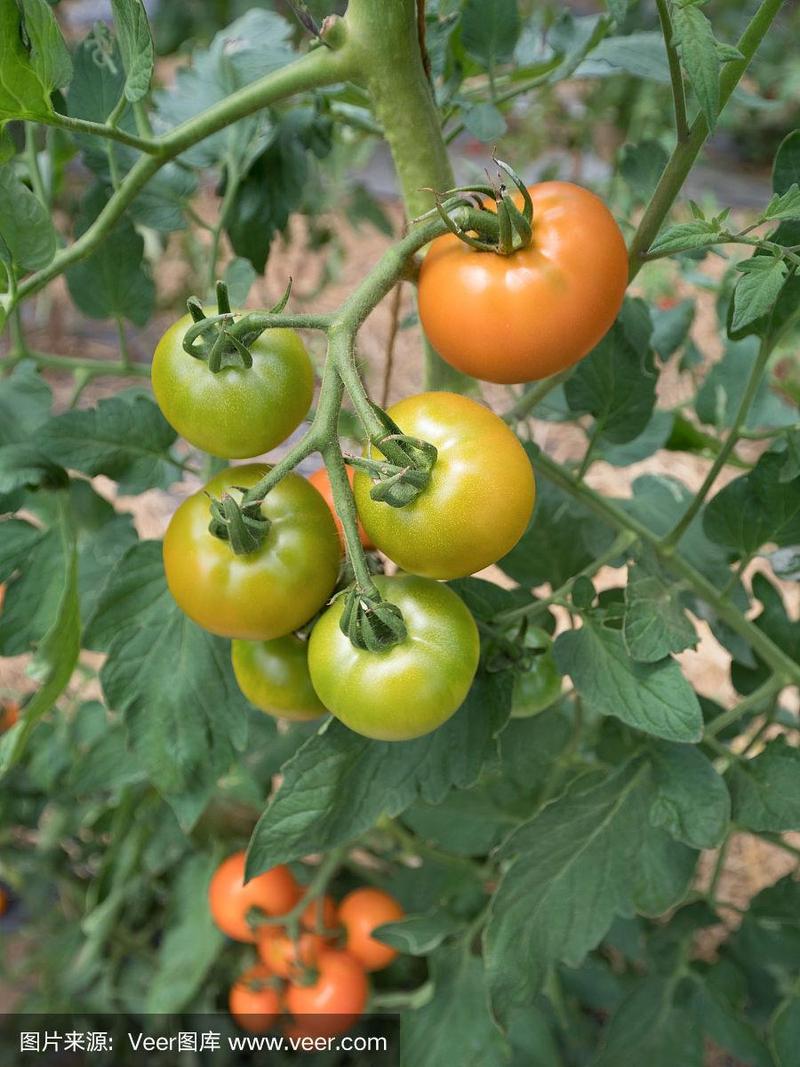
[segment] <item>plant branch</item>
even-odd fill
[[[643,264],[645,255],[658,233],[710,132],[704,117],[699,115],[689,129],[687,138],[677,145],[662,174],[652,198],[642,217],[629,249],[630,279],[634,278]],[[782,0],[763,0],[737,43],[737,47],[743,58],[725,63],[720,79],[720,111],[725,106],[782,5]]]
[[[99,123],[66,115],[56,112],[43,116],[37,116],[36,121],[48,125],[59,127],[73,133],[87,134],[122,143],[150,155],[157,156],[162,152],[161,142],[155,139],[141,137],[130,133],[110,123]]]
[[[734,707],[720,714],[707,725],[704,732],[706,738],[714,737],[731,725],[746,715],[761,708],[765,704],[769,704],[786,684],[783,678],[773,675],[757,689],[737,703]]]

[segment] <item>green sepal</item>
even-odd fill
[[[339,627],[355,647],[366,651],[378,653],[387,651],[407,638],[407,629],[399,607],[381,599],[377,593],[363,593],[356,585],[345,594],[346,600]]]
[[[431,443],[405,435],[385,411],[373,404],[372,408],[385,430],[384,434],[372,434],[370,443],[385,456],[385,461],[361,457],[348,457],[348,463],[366,472],[374,483],[370,493],[372,499],[388,504],[393,507],[403,507],[417,499],[429,484],[431,472],[438,456],[438,450]]]
[[[211,498],[211,520],[208,528],[210,533],[221,540],[229,542],[234,554],[245,555],[256,551],[262,544],[271,526],[270,520],[262,514],[260,501],[242,506],[231,494],[226,494],[219,500]]]

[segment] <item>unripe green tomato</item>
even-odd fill
[[[551,706],[559,698],[562,688],[562,679],[557,669],[552,653],[552,640],[546,632],[537,628],[530,628],[526,636],[526,644],[533,648],[545,650],[539,654],[531,657],[530,669],[520,673],[515,678],[512,702],[512,717],[521,718],[533,716]]]
[[[226,366],[215,373],[209,369],[207,362],[186,352],[182,341],[193,320],[188,313],[166,331],[156,347],[151,370],[153,391],[163,415],[176,431],[191,444],[213,455],[230,459],[250,458],[264,454],[289,437],[306,416],[313,398],[314,374],[310,358],[299,336],[292,330],[281,328],[267,330],[249,346],[253,361],[252,367]]]
[[[439,450],[427,486],[414,501],[400,508],[371,498],[372,480],[362,469],[356,472],[354,490],[359,515],[370,540],[403,570],[430,578],[449,579],[466,576],[491,565],[511,550],[528,527],[535,500],[534,473],[527,453],[506,423],[486,407],[466,397],[446,392],[430,392],[406,398],[387,411],[405,435],[432,443]],[[373,459],[383,458],[374,446],[367,453]]]
[[[326,710],[313,688],[308,667],[308,643],[295,635],[291,634],[270,641],[260,642],[237,640],[232,641],[232,665],[239,688],[251,703],[268,714],[294,721],[307,721],[326,714]]]
[[[408,633],[404,641],[382,652],[371,652],[355,647],[339,627],[346,599],[340,596],[314,625],[309,643],[309,669],[314,687],[323,704],[350,729],[370,738],[387,741],[407,740],[424,735],[442,725],[464,702],[478,667],[479,637],[475,621],[461,598],[445,584],[414,576],[377,576],[374,581],[384,599],[400,607]]]
[[[270,527],[261,545],[251,553],[236,555],[228,542],[215,537],[208,529],[211,516],[209,496],[216,499],[253,487],[271,469],[265,463],[227,467],[181,504],[170,521],[162,546],[167,586],[181,609],[200,626],[220,636],[253,640],[271,640],[299,629],[322,608],[334,588],[339,572],[341,547],[328,505],[306,479],[294,473],[285,475],[262,502],[261,513],[270,520]]]

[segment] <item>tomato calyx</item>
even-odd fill
[[[225,367],[236,366],[250,369],[254,361],[249,348],[267,327],[263,322],[259,323],[257,316],[249,315],[236,322],[234,313],[231,309],[227,285],[219,280],[216,285],[217,315],[207,315],[201,301],[193,295],[186,303],[194,324],[187,330],[183,340],[183,348],[191,356],[205,362],[212,373],[217,373]],[[284,308],[290,295],[292,283],[291,278],[280,300],[269,310],[268,315],[279,314]]]
[[[229,493],[225,493],[219,500],[209,496],[211,517],[208,529],[212,536],[228,542],[236,555],[244,555],[256,551],[261,545],[271,526],[270,520],[261,512],[261,501],[251,503],[239,502]]]
[[[431,473],[439,452],[433,444],[404,434],[400,428],[385,411],[373,404],[372,408],[384,432],[371,435],[370,444],[384,455],[384,461],[361,457],[348,457],[347,461],[350,465],[367,473],[374,483],[370,493],[371,498],[397,508],[403,507],[417,499],[429,483]]]
[[[356,648],[375,653],[383,652],[400,643],[407,638],[407,630],[400,608],[396,605],[382,599],[378,592],[365,592],[356,585],[345,593],[346,599],[340,622],[340,629]]]
[[[472,249],[508,256],[530,246],[533,238],[533,203],[526,185],[510,165],[494,156],[493,161],[500,170],[497,181],[489,179],[489,183],[457,187],[441,195],[436,194],[436,211],[450,232]],[[484,207],[481,197],[491,197],[495,203],[495,212],[485,211],[486,219],[485,230],[463,230],[449,213],[455,208],[466,204],[472,206],[476,198],[480,206]],[[522,210],[516,205],[514,198],[518,194],[522,200]],[[510,189],[503,175],[507,177],[514,188]]]

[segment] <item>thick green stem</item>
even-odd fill
[[[342,523],[348,556],[359,591],[367,595],[378,596],[365,556],[358,532],[358,520],[355,502],[338,440],[333,439],[323,450],[323,456],[330,480],[335,508]]]
[[[662,175],[652,198],[640,222],[629,249],[630,279],[634,278],[645,261],[644,257],[657,234],[709,134],[705,118],[701,114],[693,123],[685,140],[677,145]],[[726,104],[781,7],[782,0],[764,0],[736,45],[744,58],[725,64],[720,80],[720,110]]]
[[[408,217],[413,220],[435,205],[433,190],[442,192],[452,187],[455,183],[431,86],[424,68],[418,40],[415,0],[350,0],[346,16],[350,46],[354,49],[361,80],[368,90],[373,110],[391,150]],[[465,389],[471,380],[452,369],[427,346],[425,380],[429,388]]]
[[[37,116],[37,121],[49,125],[56,126],[74,133],[88,134],[119,142],[152,155],[158,155],[160,151],[160,143],[154,139],[140,137],[130,133],[111,124],[98,123],[54,112],[44,116]]]
[[[777,645],[761,630],[745,617],[730,599],[722,596],[716,586],[670,547],[664,548],[661,538],[642,522],[576,479],[558,463],[543,453],[539,453],[535,463],[537,472],[566,490],[591,511],[619,530],[631,530],[655,550],[673,572],[685,579],[699,597],[712,606],[719,617],[750,644],[753,649],[778,675],[783,684],[800,684],[800,665]]]

